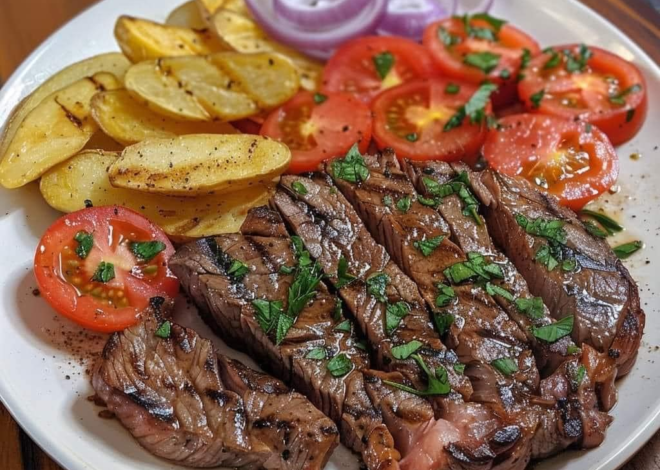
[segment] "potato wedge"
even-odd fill
[[[228,49],[208,30],[195,30],[187,28],[164,25],[147,20],[125,16],[121,16],[117,19],[114,32],[117,42],[124,53],[133,63],[164,57],[172,57],[192,55],[204,55]]]
[[[211,21],[212,28],[224,44],[232,50],[242,53],[274,52],[289,58],[293,63],[299,74],[301,86],[306,90],[315,91],[319,88],[323,67],[322,63],[307,57],[293,49],[271,40],[261,29],[255,21],[234,11],[223,8],[215,13]]]
[[[211,20],[214,14],[221,9],[232,11],[246,17],[250,18],[251,16],[250,12],[243,0],[195,0],[199,11],[202,17],[206,22],[207,25],[211,26]]]
[[[94,151],[84,151],[52,169],[41,178],[40,189],[45,201],[54,208],[63,212],[72,212],[85,207],[85,201],[91,201],[95,206],[116,204],[130,208],[140,212],[162,228],[173,240],[181,242],[194,238],[238,231],[249,209],[256,206],[266,204],[273,191],[273,186],[251,188],[223,195],[215,195],[193,198],[165,197],[161,195],[113,187],[110,183],[106,170],[118,158],[117,154]]]
[[[239,133],[231,124],[217,121],[203,122],[177,121],[156,113],[134,100],[126,90],[116,90],[98,93],[93,97],[91,105],[91,112],[95,121],[108,136],[124,145],[131,145],[149,138],[169,138],[181,135],[201,133],[206,134],[235,134]]]
[[[53,93],[68,86],[77,81],[100,72],[108,72],[113,74],[117,79],[122,80],[131,63],[122,53],[106,53],[75,63],[63,69],[48,79],[22,101],[15,109],[6,126],[0,142],[0,158],[6,154],[8,146],[12,141],[19,127],[27,115],[34,109],[47,97]]]
[[[200,30],[207,28],[207,25],[197,5],[194,0],[191,0],[178,7],[169,14],[166,20],[166,25]]]
[[[213,120],[230,121],[245,118],[280,105],[292,97],[300,89],[297,72],[288,59],[278,54],[266,53],[245,55],[231,52],[226,52],[203,57],[197,56],[166,58],[136,64],[129,69],[125,79],[126,87],[134,98],[161,114],[180,120],[207,121]]]
[[[285,145],[267,138],[251,135],[229,135],[195,134],[166,139],[149,139],[126,148],[118,159],[108,170],[109,178],[112,185],[117,187],[176,196],[186,196],[214,193],[225,193],[239,189],[266,185],[286,170],[291,159],[291,152]]]
[[[99,128],[90,115],[90,103],[93,95],[100,91],[120,88],[122,83],[111,73],[101,72],[87,78],[82,79],[50,95],[28,114],[16,132],[0,164],[0,184],[7,188],[18,188],[36,179],[49,169],[79,152]]]

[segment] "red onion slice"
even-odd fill
[[[273,0],[273,8],[277,17],[288,21],[302,29],[308,29],[313,25],[324,24],[326,28],[335,26],[345,21],[348,21],[360,13],[360,11],[371,3],[371,0]]]
[[[420,40],[427,25],[433,22],[446,17],[453,13],[456,7],[456,0],[449,0],[445,1],[435,0],[389,0],[388,4],[387,13],[378,28],[378,33],[383,35],[402,36],[415,40]]]
[[[469,13],[488,12],[492,6],[494,0],[458,0],[456,9],[454,14],[460,15],[461,14]]]
[[[285,44],[302,50],[307,49],[332,49],[340,44],[356,37],[373,33],[387,11],[387,0],[371,0],[366,7],[361,10],[359,14],[335,27],[326,29],[327,25],[319,18],[312,24],[308,25],[309,28],[315,28],[315,30],[304,30],[295,25],[276,17],[273,7],[273,0],[244,0],[255,19],[264,31],[274,39]]]

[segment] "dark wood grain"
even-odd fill
[[[86,7],[94,3],[94,0],[0,0],[0,83],[5,80],[27,55],[53,31]],[[660,64],[660,14],[644,0],[580,0],[616,25],[640,45],[656,62]],[[0,403],[0,470],[62,470],[47,455],[40,450],[16,424],[4,407]],[[622,470],[660,470],[660,434],[657,434]]]

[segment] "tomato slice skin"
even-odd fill
[[[81,210],[61,217],[47,229],[39,243],[34,260],[34,271],[41,295],[58,313],[86,328],[99,332],[107,333],[122,330],[136,323],[143,309],[147,307],[150,298],[157,296],[172,298],[178,294],[179,282],[169,269],[167,262],[174,253],[174,249],[164,232],[137,212],[118,206],[101,206]],[[155,273],[146,275],[125,243],[121,244],[119,240],[127,241],[129,233],[137,241],[160,241],[166,248],[147,263],[155,268]],[[73,238],[80,230],[92,234],[94,239],[93,247],[85,259],[72,252],[78,244]],[[114,263],[115,278],[103,284],[90,279],[101,260]],[[88,286],[103,292],[93,296]],[[77,276],[83,282],[73,286]],[[115,291],[117,296],[106,297]],[[114,305],[107,300],[116,299]],[[71,268],[75,263],[81,268]],[[119,301],[120,291],[123,303]]]
[[[417,80],[388,90],[378,96],[372,105],[374,116],[374,128],[373,137],[380,149],[391,147],[399,158],[408,158],[414,160],[434,160],[454,161],[465,159],[469,160],[477,155],[487,134],[486,122],[472,124],[467,116],[461,125],[448,131],[444,131],[445,124],[472,96],[479,87],[470,84],[435,78],[430,80]],[[446,93],[448,85],[458,85],[461,89],[456,93]],[[490,102],[486,107],[485,114],[490,114],[491,108]],[[415,134],[416,140],[412,141],[407,137],[411,134]]]
[[[372,137],[372,119],[370,109],[355,97],[345,94],[336,93],[320,95],[305,91],[301,91],[289,101],[268,116],[261,129],[260,134],[280,141],[288,145],[292,153],[292,160],[287,173],[314,172],[323,161],[343,155],[357,142],[361,152],[366,152]]]
[[[648,111],[648,98],[644,76],[634,64],[614,54],[593,46],[587,47],[592,55],[587,62],[587,67],[584,72],[570,73],[565,69],[567,59],[563,51],[567,50],[579,55],[580,45],[571,44],[552,48],[561,58],[561,63],[556,67],[548,69],[543,68],[551,56],[551,52],[546,52],[531,61],[518,87],[520,97],[529,111],[558,116],[568,119],[576,119],[591,123],[596,126],[608,136],[613,145],[619,145],[633,138],[643,125]],[[622,104],[611,103],[609,95],[638,86],[640,90],[624,95]],[[532,102],[532,96],[544,90],[544,95],[538,106]]]
[[[520,71],[524,49],[527,49],[532,57],[540,54],[540,48],[537,42],[529,35],[517,28],[508,24],[503,25],[497,35],[497,42],[468,37],[463,20],[459,18],[449,18],[430,24],[424,32],[423,44],[429,51],[437,69],[441,71],[442,75],[475,84],[479,84],[487,80],[498,85],[499,89],[492,96],[493,106],[498,109],[516,101],[517,97],[517,78]],[[463,63],[466,54],[474,52],[490,52],[500,56],[496,67],[487,73],[483,70]],[[445,45],[440,37],[441,29],[459,38],[460,43],[453,45]],[[472,19],[469,24],[474,27],[489,29],[494,32],[493,27],[483,20]]]
[[[614,185],[619,173],[619,160],[614,148],[605,134],[596,127],[587,123],[573,121],[550,115],[534,114],[520,114],[505,117],[499,120],[499,127],[490,131],[483,146],[483,154],[490,167],[504,174],[524,177],[543,189],[539,183],[547,182],[547,192],[558,197],[561,204],[577,211]]]
[[[394,86],[419,78],[428,78],[438,74],[427,50],[417,43],[411,40],[399,37],[379,36],[369,36],[355,39],[344,44],[336,51],[324,68],[322,83],[322,93],[348,93],[368,104],[381,92]],[[395,59],[390,73],[383,79],[378,75],[373,58],[383,52],[389,52]]]

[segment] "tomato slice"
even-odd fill
[[[633,64],[616,55],[596,47],[580,45],[567,45],[546,49],[543,54],[531,61],[523,79],[519,84],[519,94],[528,109],[542,113],[590,122],[607,134],[613,144],[618,145],[631,139],[640,129],[646,117],[648,105],[645,80],[639,69]]]
[[[437,68],[446,76],[476,84],[482,83],[487,80],[498,85],[499,89],[492,97],[494,107],[498,109],[517,100],[517,81],[523,58],[532,57],[540,53],[539,45],[534,39],[522,31],[506,23],[497,30],[491,22],[470,16],[466,24],[465,18],[453,17],[429,25],[424,33],[423,44],[429,50]]]
[[[345,154],[357,141],[361,152],[366,152],[371,139],[372,129],[371,112],[367,106],[352,96],[343,94],[314,94],[310,92],[302,91],[281,107],[270,114],[261,129],[261,135],[276,139],[286,144],[292,150],[292,159],[288,172],[295,173],[315,171],[320,163],[328,159]]]
[[[342,92],[351,94],[366,103],[370,103],[374,97],[385,90],[417,78],[428,78],[437,73],[428,52],[420,45],[411,40],[399,37],[379,36],[381,37],[363,37],[348,42],[340,47],[325,66],[323,74],[322,89],[324,93]]]
[[[178,293],[179,283],[166,264],[175,251],[166,235],[155,225],[138,213],[122,207],[104,206],[85,209],[63,216],[47,229],[38,245],[34,262],[35,275],[42,297],[59,313],[84,327],[100,332],[112,332],[122,330],[136,323],[142,310],[148,306],[149,299],[156,296],[173,297]]]
[[[596,127],[588,123],[574,121],[548,115],[534,114],[522,114],[508,116],[500,119],[498,128],[490,131],[483,148],[484,157],[491,167],[500,172],[510,175],[520,175],[559,198],[562,204],[576,210],[581,209],[584,205],[610,188],[617,180],[619,169],[619,162],[615,150],[606,135]]]
[[[486,136],[487,130],[484,122],[471,122],[469,117],[465,117],[461,124],[449,130],[445,130],[447,124],[463,107],[477,91],[477,87],[470,84],[456,83],[442,79],[414,81],[391,89],[378,96],[372,105],[374,116],[374,138],[380,149],[390,147],[394,149],[398,157],[419,160],[435,159],[439,160],[452,161],[476,156]],[[488,101],[484,109],[483,115],[490,114],[491,106]]]

